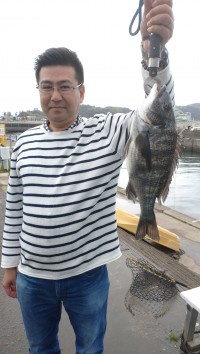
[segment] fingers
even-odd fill
[[[170,0],[165,0],[165,4],[163,4],[163,0],[155,0],[152,5],[152,9],[150,10],[146,16],[146,29],[147,33],[157,33],[161,36],[163,45],[164,43],[165,45],[172,36],[174,27],[174,19],[172,10],[171,5],[172,7],[172,1]]]
[[[155,0],[153,1],[152,2],[152,7],[158,6],[159,5],[163,5],[163,0]],[[173,4],[173,1],[171,0],[166,0],[164,1],[165,3],[166,4],[170,7],[172,8]],[[150,0],[146,0],[148,1]]]
[[[149,21],[147,23],[147,29],[148,33],[158,33],[161,37],[163,41],[164,45],[172,36],[174,27],[174,23],[173,18],[167,15],[163,14],[164,15],[159,15],[155,16]]]
[[[172,8],[173,4],[172,0],[143,0],[144,2],[144,13],[145,17],[148,13],[152,12],[150,11],[159,7],[162,9],[161,13],[167,11],[168,13],[168,11],[172,13]]]
[[[167,28],[163,26],[158,26],[158,25],[156,26],[152,26],[152,29],[149,30],[149,33],[155,33],[160,35],[161,39],[162,46],[163,45],[165,45],[169,40],[172,36],[173,35],[173,31],[172,31]]]
[[[16,288],[15,284],[10,284],[9,286],[3,285],[4,287],[4,289],[6,293],[9,297],[15,298],[17,297]]]
[[[172,10],[172,8],[165,4],[164,5],[160,5],[155,7],[150,10],[146,16],[147,24],[150,23],[156,23],[156,21],[158,21],[162,24],[166,25],[170,24],[174,22],[174,18]]]

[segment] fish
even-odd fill
[[[126,189],[126,194],[128,198],[134,202],[139,202],[140,206],[140,216],[135,236],[136,239],[143,239],[146,235],[156,242],[160,240],[154,209],[156,200],[160,203],[166,200],[169,190],[169,186],[178,163],[181,152],[181,141],[176,128],[176,123],[172,101],[165,85],[161,86],[156,82],[151,89],[149,94],[139,108],[134,112],[134,116],[131,124],[130,135],[125,150],[126,162],[129,179]]]

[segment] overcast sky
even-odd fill
[[[140,48],[140,35],[131,38],[128,30],[131,19],[138,5],[138,0],[46,0],[0,0],[0,19],[0,47],[1,51],[0,58],[0,112],[9,111],[13,113],[29,109],[40,108],[38,93],[35,88],[36,84],[33,70],[34,60],[38,54],[50,47],[64,46],[76,51],[84,66],[86,93],[84,103],[99,106],[114,106],[136,108],[144,97],[140,66],[141,59]],[[174,35],[167,46],[170,52],[170,61],[175,83],[176,105],[184,105],[200,101],[200,91],[199,87],[200,79],[199,22],[200,0],[174,0],[174,6],[175,26]]]

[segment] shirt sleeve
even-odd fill
[[[2,268],[8,268],[15,267],[19,266],[21,249],[20,244],[20,235],[22,227],[23,204],[22,199],[23,188],[21,180],[16,169],[17,151],[14,151],[11,157],[11,161],[10,174],[7,191],[6,203],[5,220],[3,236],[2,247],[2,255],[1,264]]]
[[[172,101],[173,106],[175,105],[175,101],[174,86],[174,82],[170,67],[169,63],[163,70],[159,70],[157,76],[160,81],[162,85],[165,85],[170,96]],[[149,74],[147,70],[145,70],[142,66],[142,75],[144,83],[145,81],[149,76]],[[152,79],[152,86],[150,82],[150,90],[153,85],[154,81]]]

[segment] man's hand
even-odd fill
[[[9,297],[15,298],[17,297],[16,290],[16,285],[17,271],[17,267],[13,267],[15,268],[8,268],[6,269],[3,277],[3,281],[2,283],[6,293]]]
[[[144,50],[146,50],[149,42],[145,40],[150,36],[150,33],[156,33],[160,35],[162,41],[162,45],[165,45],[173,35],[174,19],[172,9],[172,0],[144,0],[144,9],[143,16],[140,28],[143,44]]]

